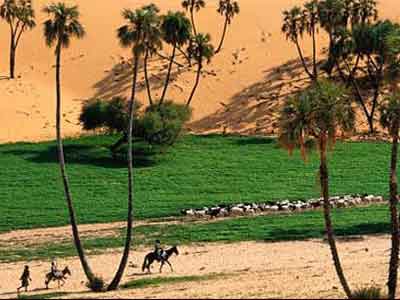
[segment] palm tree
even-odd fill
[[[161,36],[162,36],[160,28],[160,24],[161,20],[158,14],[160,10],[156,5],[152,4],[145,6],[141,9],[147,11],[146,18],[146,50],[144,60],[144,72],[145,78],[148,97],[150,106],[152,106],[154,102],[152,97],[151,92],[150,82],[148,74],[148,59],[158,52],[158,50],[162,49],[162,40]]]
[[[230,25],[234,16],[240,13],[240,7],[238,2],[233,0],[220,0],[217,12],[226,18],[225,19],[224,27],[220,42],[215,53],[216,54],[220,52],[225,39],[226,34],[228,26],[229,25]]]
[[[396,91],[392,96],[387,99],[386,103],[381,105],[381,116],[380,120],[382,127],[387,129],[392,139],[392,145],[390,169],[390,179],[389,183],[390,191],[390,202],[391,224],[391,232],[392,236],[391,240],[392,244],[391,254],[389,266],[389,276],[388,281],[389,299],[396,299],[397,278],[398,274],[400,241],[399,238],[399,216],[397,206],[399,202],[398,195],[397,168],[399,135],[400,123],[400,94]]]
[[[195,84],[187,101],[186,106],[189,107],[199,83],[204,61],[206,60],[207,63],[209,63],[214,54],[214,46],[210,43],[211,39],[210,34],[202,34],[200,33],[195,36],[190,44],[188,51],[190,55],[196,62],[198,67],[197,72]]]
[[[331,217],[329,197],[329,181],[327,155],[328,145],[333,148],[336,138],[336,134],[339,129],[344,132],[353,129],[355,115],[349,97],[346,96],[346,91],[342,88],[328,81],[314,82],[312,87],[302,93],[298,97],[290,98],[286,101],[280,117],[280,132],[279,141],[291,153],[296,145],[300,145],[301,152],[304,159],[307,157],[307,149],[312,146],[314,141],[318,145],[320,160],[320,167],[319,172],[321,192],[324,204],[323,206],[326,232],[335,268],[340,281],[347,296],[351,299],[351,291],[344,274],[337,249],[334,234]]]
[[[140,9],[132,10],[124,9],[122,15],[127,24],[120,27],[117,34],[122,47],[132,49],[133,57],[133,65],[132,74],[133,74],[131,95],[129,103],[129,116],[128,133],[127,137],[128,141],[128,203],[127,229],[124,250],[118,269],[113,279],[107,289],[109,291],[117,289],[126,268],[128,262],[132,238],[133,214],[133,199],[134,195],[133,176],[133,128],[135,109],[135,99],[137,78],[140,58],[147,52],[148,39],[148,35],[152,32],[149,28],[153,26],[154,17],[155,11],[154,7],[146,6]]]
[[[191,24],[189,19],[181,12],[173,12],[169,11],[163,18],[161,25],[161,29],[163,36],[164,41],[172,46],[172,54],[170,60],[166,78],[163,90],[159,103],[160,106],[164,101],[168,87],[170,82],[170,78],[172,67],[176,53],[177,48],[181,47],[187,43],[190,39],[191,35]]]
[[[84,271],[90,283],[95,279],[95,277],[87,261],[79,235],[72,197],[70,190],[68,177],[66,171],[61,129],[61,81],[60,74],[62,49],[70,46],[72,38],[82,39],[85,35],[85,29],[79,21],[80,14],[77,6],[69,6],[63,3],[55,3],[45,7],[43,11],[49,15],[49,19],[44,24],[44,37],[49,48],[55,45],[56,65],[56,129],[57,141],[58,157],[65,195],[68,207],[71,226],[75,245]]]
[[[287,40],[291,41],[295,44],[301,61],[304,69],[307,74],[311,80],[315,79],[313,74],[309,70],[303,54],[302,50],[300,46],[299,39],[302,38],[307,28],[304,17],[303,12],[301,8],[296,6],[291,9],[283,12],[283,24],[281,30],[285,35]]]
[[[26,30],[30,30],[36,26],[34,9],[33,9],[31,0],[5,0],[3,4],[0,7],[0,17],[4,19],[8,23],[10,31],[10,60],[9,65],[10,71],[10,78],[14,80],[15,76],[16,52],[22,35]]]
[[[205,7],[206,5],[205,1],[203,0],[183,0],[182,3],[182,7],[187,11],[189,11],[191,19],[192,29],[193,27],[193,33],[195,37],[197,34],[197,30],[195,25],[194,14],[195,10],[197,13],[200,9]]]
[[[305,29],[310,36],[311,34],[313,47],[313,79],[317,79],[318,76],[317,71],[317,61],[316,57],[317,53],[316,44],[316,40],[317,26],[319,21],[318,18],[318,0],[313,0],[309,2],[308,2],[304,5],[303,16],[303,20]]]

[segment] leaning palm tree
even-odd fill
[[[222,48],[226,35],[228,27],[231,23],[234,16],[240,13],[240,7],[238,2],[233,0],[220,0],[219,5],[217,11],[220,14],[225,17],[224,27],[220,42],[215,52],[216,54],[220,52]]]
[[[316,35],[318,31],[318,21],[319,23],[318,14],[318,0],[312,0],[304,4],[303,17],[303,23],[307,33],[311,36],[312,40],[312,44],[313,52],[312,56],[313,72],[313,79],[317,79],[318,75],[317,70],[317,54]]]
[[[127,24],[120,27],[117,34],[122,47],[131,49],[133,54],[132,85],[131,94],[129,104],[129,118],[127,134],[128,144],[128,151],[127,155],[128,159],[128,206],[127,229],[124,250],[118,269],[113,279],[107,289],[109,291],[117,289],[126,268],[128,262],[132,238],[133,214],[133,196],[134,198],[133,173],[133,128],[135,109],[136,86],[140,58],[146,53],[147,38],[148,30],[151,21],[154,16],[154,9],[148,6],[141,9],[131,10],[127,9],[123,10],[122,15]]]
[[[400,246],[399,235],[400,234],[399,227],[399,216],[397,207],[399,202],[398,195],[397,165],[398,157],[398,147],[400,123],[400,94],[396,91],[392,96],[388,98],[386,102],[381,105],[381,116],[380,120],[382,127],[387,129],[392,139],[392,145],[390,169],[390,178],[389,182],[390,194],[391,231],[392,236],[391,240],[392,246],[389,267],[389,276],[388,281],[389,299],[396,299],[396,293],[399,261],[399,250]]]
[[[283,12],[283,24],[281,30],[285,35],[287,40],[295,44],[299,56],[304,69],[307,74],[311,80],[315,80],[314,72],[310,72],[305,59],[302,49],[301,50],[299,39],[302,38],[306,30],[314,32],[315,28],[315,24],[311,24],[311,18],[307,23],[307,18],[304,17],[305,14],[300,7],[296,6],[291,9]],[[310,7],[308,11],[315,8],[314,7]]]
[[[279,141],[291,153],[297,144],[300,146],[301,152],[304,159],[307,157],[307,151],[315,142],[318,146],[320,158],[320,167],[319,172],[321,192],[323,199],[323,206],[326,232],[335,268],[340,281],[347,296],[351,299],[351,291],[344,274],[336,245],[331,217],[329,197],[329,183],[327,153],[329,145],[333,149],[338,130],[344,132],[349,131],[353,128],[355,116],[349,97],[346,96],[347,92],[342,88],[328,81],[322,81],[320,82],[314,82],[313,86],[303,92],[298,97],[289,98],[286,102],[280,116],[280,132]]]
[[[35,18],[35,13],[32,4],[32,0],[5,0],[0,7],[0,17],[4,19],[8,23],[10,31],[10,60],[9,64],[10,74],[10,79],[14,79],[15,77],[16,54],[19,43],[23,33],[27,30],[33,29],[36,25]]]
[[[79,21],[80,14],[77,6],[69,6],[63,3],[55,3],[45,7],[43,11],[49,15],[49,19],[44,24],[44,35],[46,43],[49,47],[55,46],[56,64],[56,129],[57,141],[58,157],[65,195],[68,207],[71,226],[75,245],[84,271],[90,283],[95,279],[94,275],[87,261],[79,235],[72,196],[70,190],[68,177],[66,171],[61,129],[61,77],[60,79],[62,49],[70,46],[72,38],[82,39],[85,35],[85,29]]]
[[[196,90],[199,84],[204,62],[205,61],[209,63],[214,54],[214,46],[210,43],[211,39],[210,34],[204,34],[198,33],[193,39],[188,49],[190,56],[194,59],[197,64],[197,72],[195,84],[187,101],[185,106],[189,107],[190,105]]]
[[[160,10],[155,4],[149,4],[151,5],[144,6],[141,10],[147,11],[146,16],[146,23],[145,31],[146,40],[145,42],[146,48],[144,60],[144,72],[147,91],[150,107],[154,104],[153,98],[151,93],[151,89],[149,77],[148,72],[148,61],[153,55],[158,53],[158,50],[162,49],[162,36],[160,27],[161,19],[158,14]]]
[[[191,35],[191,24],[189,19],[181,12],[173,12],[169,11],[163,18],[161,25],[161,29],[163,36],[164,41],[168,44],[172,46],[172,53],[169,64],[166,78],[162,94],[159,102],[159,106],[164,102],[167,90],[170,83],[170,79],[172,68],[174,61],[176,53],[177,48],[184,46],[190,39]]]
[[[200,9],[205,7],[206,5],[205,1],[203,0],[183,0],[182,3],[182,7],[187,11],[190,13],[192,27],[194,36],[198,35],[197,34],[197,31],[195,23],[194,14],[195,10],[196,12],[200,11]]]

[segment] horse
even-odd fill
[[[65,284],[65,280],[67,279],[67,275],[71,276],[72,275],[67,265],[62,271],[50,272],[47,274],[46,275],[45,286],[46,284],[46,289],[48,289],[48,286],[51,281],[58,281],[58,288],[59,288]],[[62,283],[61,285],[59,284]]]
[[[167,263],[170,267],[172,272],[173,272],[173,268],[170,262],[169,263],[169,258],[174,254],[179,255],[179,252],[177,246],[175,246],[171,248],[164,251],[161,255],[161,257],[156,254],[158,253],[153,252],[149,253],[146,255],[142,266],[142,270],[143,272],[147,269],[149,274],[150,272],[151,274],[150,268],[154,261],[157,261],[161,263],[159,271],[162,273],[162,269],[165,263]]]

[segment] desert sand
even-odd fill
[[[305,299],[316,298],[339,298],[344,297],[332,264],[328,245],[320,240],[310,240],[308,241],[272,243],[246,242],[231,244],[216,243],[212,244],[202,244],[180,247],[180,255],[171,259],[174,269],[173,274],[167,266],[161,276],[158,272],[158,265],[154,266],[152,275],[144,275],[140,269],[144,255],[151,249],[137,248],[130,255],[130,265],[124,277],[124,283],[136,279],[156,277],[204,276],[216,274],[210,281],[172,283],[131,290],[122,290],[105,294],[90,294],[85,287],[85,278],[77,258],[57,260],[60,266],[68,265],[72,271],[72,276],[62,288],[52,285],[50,290],[43,290],[43,277],[49,269],[49,262],[35,261],[29,262],[33,281],[31,286],[32,292],[28,294],[63,292],[65,298],[301,298]],[[364,238],[360,237],[349,238],[339,242],[339,248],[343,261],[343,266],[353,288],[375,285],[385,288],[390,240],[389,236],[369,236]],[[11,298],[16,296],[15,292],[20,274],[25,262],[0,265],[1,275],[0,298]],[[120,259],[120,251],[115,251],[102,255],[90,256],[90,262],[94,271],[109,281]],[[34,230],[29,232],[31,236],[37,234]]]
[[[241,14],[233,20],[223,51],[206,67],[205,78],[201,83],[193,102],[194,114],[192,123],[188,127],[195,132],[212,132],[273,133],[277,101],[290,90],[295,90],[301,83],[302,74],[297,61],[297,55],[294,45],[288,43],[280,32],[282,10],[304,2],[300,0],[241,0]],[[130,52],[121,48],[116,38],[116,29],[123,24],[121,9],[127,7],[134,8],[150,2],[146,0],[135,0],[97,1],[94,6],[92,0],[69,0],[65,2],[78,4],[82,15],[82,22],[85,26],[88,34],[84,40],[73,42],[70,48],[63,52],[62,67],[62,84],[63,90],[64,134],[68,136],[79,134],[81,130],[77,120],[81,107],[82,101],[94,97],[110,98],[115,95],[126,95],[129,90],[130,79],[129,70],[121,64],[130,60]],[[38,26],[33,30],[24,34],[17,55],[17,80],[11,81],[7,80],[8,70],[8,49],[9,37],[7,24],[0,21],[0,43],[1,47],[0,66],[0,143],[20,141],[34,141],[54,138],[54,62],[54,49],[48,49],[44,43],[42,24],[47,17],[41,11],[42,7],[50,2],[46,0],[34,0]],[[208,0],[206,8],[197,16],[199,31],[211,33],[215,44],[219,41],[223,22],[223,18],[215,13],[218,0]],[[175,81],[168,94],[168,98],[178,101],[185,101],[194,82],[194,70],[179,70],[175,67],[174,74]],[[380,0],[380,17],[396,19],[400,18],[400,8],[396,0]],[[164,78],[166,62],[155,57],[151,69],[155,92]],[[170,9],[180,9],[180,0],[154,0],[164,12]],[[147,101],[143,89],[143,76],[141,72],[139,85],[142,91],[138,97],[143,103]],[[165,48],[163,52],[168,55],[169,49]],[[304,53],[309,54],[308,48]]]

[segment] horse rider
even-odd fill
[[[56,276],[57,271],[58,273],[57,264],[55,260],[54,259],[51,263],[51,274],[54,276]]]
[[[30,276],[29,266],[25,265],[23,273],[20,278],[21,284],[21,285],[22,286],[18,287],[17,291],[19,294],[19,290],[22,288],[25,288],[26,293],[28,291],[29,281],[33,281],[32,280]]]
[[[164,251],[161,245],[160,239],[159,241],[158,238],[155,242],[154,247],[154,252],[159,260],[162,260],[163,259]]]

